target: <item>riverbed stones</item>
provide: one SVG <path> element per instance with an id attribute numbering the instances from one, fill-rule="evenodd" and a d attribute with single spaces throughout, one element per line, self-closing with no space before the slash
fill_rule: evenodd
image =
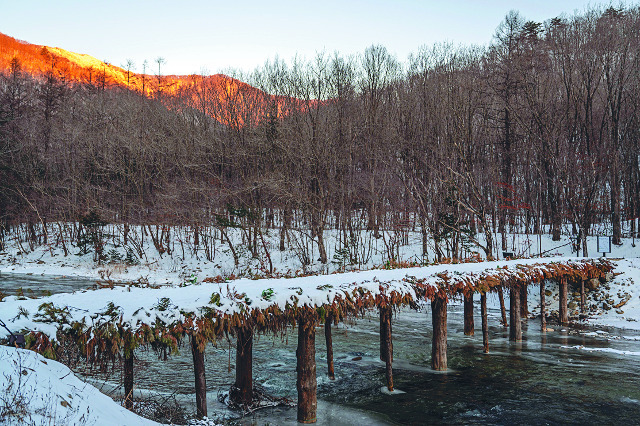
<path id="1" fill-rule="evenodd" d="M 611 272 L 606 272 L 603 277 L 600 278 L 600 281 L 603 283 L 612 281 L 614 277 L 614 274 Z"/>
<path id="2" fill-rule="evenodd" d="M 597 290 L 600 285 L 601 284 L 599 279 L 595 278 L 593 279 L 587 280 L 585 283 L 585 287 L 589 289 L 591 291 Z"/>

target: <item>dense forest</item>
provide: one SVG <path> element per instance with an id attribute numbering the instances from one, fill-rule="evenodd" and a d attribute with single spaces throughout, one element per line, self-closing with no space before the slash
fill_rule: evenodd
<path id="1" fill-rule="evenodd" d="M 355 243 L 356 231 L 420 230 L 425 240 L 435 240 L 435 258 L 461 257 L 464 244 L 474 244 L 488 259 L 506 248 L 509 232 L 551 233 L 556 241 L 564 231 L 578 235 L 586 256 L 586 237 L 604 226 L 616 245 L 626 233 L 637 235 L 640 219 L 640 8 L 607 8 L 537 23 L 510 12 L 496 30 L 492 43 L 484 47 L 441 44 L 421 49 L 402 63 L 383 46 L 373 45 L 357 56 L 321 53 L 312 58 L 286 61 L 276 58 L 248 75 L 230 73 L 229 84 L 214 85 L 204 76 L 191 76 L 189 83 L 173 89 L 159 71 L 146 82 L 154 93 L 113 85 L 97 74 L 91 82 L 77 82 L 66 77 L 53 60 L 45 76 L 31 76 L 16 57 L 0 75 L 0 251 L 11 234 L 19 230 L 42 243 L 51 230 L 58 233 L 56 244 L 78 240 L 85 230 L 103 223 L 121 224 L 125 241 L 131 225 L 147 226 L 159 251 L 164 244 L 156 232 L 178 226 L 192 230 L 195 243 L 213 230 L 223 235 L 230 226 L 246 229 L 251 250 L 260 250 L 264 229 L 279 228 L 281 250 L 285 249 L 287 229 L 304 228 L 314 240 L 322 263 L 328 262 L 322 234 L 328 229 L 340 230 L 344 244 Z M 236 78 L 249 85 L 231 84 Z"/>

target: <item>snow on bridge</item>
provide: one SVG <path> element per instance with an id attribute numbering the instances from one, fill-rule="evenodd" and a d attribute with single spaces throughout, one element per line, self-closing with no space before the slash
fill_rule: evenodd
<path id="1" fill-rule="evenodd" d="M 253 312 L 280 312 L 283 316 L 302 307 L 316 308 L 343 304 L 347 314 L 360 312 L 359 307 L 370 308 L 377 304 L 409 305 L 431 300 L 442 290 L 449 297 L 459 295 L 468 290 L 481 292 L 490 291 L 497 287 L 569 276 L 593 278 L 611 270 L 610 263 L 593 259 L 549 258 L 475 263 L 449 264 L 387 270 L 374 270 L 327 275 L 255 280 L 241 279 L 219 283 L 209 282 L 171 286 L 138 286 L 134 284 L 60 294 L 34 299 L 17 296 L 6 297 L 0 304 L 0 316 L 12 330 L 41 332 L 55 342 L 57 330 L 73 326 L 84 328 L 98 327 L 115 320 L 123 327 L 134 330 L 142 326 L 172 326 L 201 316 L 218 317 L 244 317 L 247 321 Z M 6 330 L 0 328 L 0 338 L 8 336 Z"/>

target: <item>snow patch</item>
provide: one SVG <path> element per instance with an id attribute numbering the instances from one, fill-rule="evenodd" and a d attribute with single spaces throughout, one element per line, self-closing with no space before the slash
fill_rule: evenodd
<path id="1" fill-rule="evenodd" d="M 386 387 L 388 386 L 384 386 L 380 388 L 381 393 L 388 395 L 393 395 L 404 394 L 407 393 L 403 391 L 398 389 L 393 389 L 395 390 L 391 391 Z"/>
<path id="2" fill-rule="evenodd" d="M 616 354 L 623 355 L 640 356 L 640 351 L 631 351 L 621 350 L 610 348 L 597 348 L 587 347 L 580 345 L 576 345 L 574 346 L 561 346 L 561 348 L 583 350 L 591 352 L 603 352 Z"/>
<path id="3" fill-rule="evenodd" d="M 58 362 L 47 359 L 32 351 L 0 346 L 0 391 L 3 395 L 2 401 L 11 401 L 17 412 L 0 420 L 3 424 L 18 425 L 27 423 L 40 424 L 71 425 L 76 424 L 115 425 L 158 425 L 159 423 L 140 417 L 121 406 L 92 386 L 78 379 L 69 368 Z"/>

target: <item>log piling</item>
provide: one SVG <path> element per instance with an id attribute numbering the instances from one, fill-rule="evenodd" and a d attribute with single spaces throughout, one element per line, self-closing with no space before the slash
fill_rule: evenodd
<path id="1" fill-rule="evenodd" d="M 381 308 L 380 313 L 382 321 L 384 324 L 384 328 L 380 330 L 384 344 L 383 349 L 386 375 L 387 387 L 389 391 L 394 391 L 392 366 L 393 358 L 392 331 L 391 323 L 392 315 L 392 308 L 388 305 Z"/>
<path id="2" fill-rule="evenodd" d="M 483 345 L 483 349 L 484 353 L 489 353 L 489 347 L 488 326 L 488 322 L 487 305 L 486 294 L 484 291 L 481 295 L 481 315 L 482 325 Z"/>
<path id="3" fill-rule="evenodd" d="M 244 406 L 251 406 L 253 399 L 252 362 L 253 329 L 246 327 L 236 328 L 237 345 L 236 346 L 236 360 L 235 383 L 230 393 L 230 397 L 236 404 Z"/>
<path id="4" fill-rule="evenodd" d="M 500 306 L 501 311 L 502 323 L 503 327 L 508 327 L 508 325 L 506 313 L 506 309 L 504 299 L 503 289 L 502 286 L 498 286 L 497 288 Z"/>
<path id="5" fill-rule="evenodd" d="M 469 336 L 474 336 L 474 328 L 473 305 L 473 292 L 464 293 L 464 335 Z"/>
<path id="6" fill-rule="evenodd" d="M 317 383 L 315 353 L 315 320 L 305 316 L 301 316 L 298 320 L 298 343 L 296 352 L 297 362 L 297 390 L 298 396 L 297 419 L 298 423 L 316 423 L 317 407 Z"/>
<path id="7" fill-rule="evenodd" d="M 559 321 L 562 326 L 568 324 L 568 309 L 567 305 L 568 295 L 568 287 L 566 278 L 561 277 L 559 283 Z"/>
<path id="8" fill-rule="evenodd" d="M 207 416 L 206 380 L 204 362 L 204 350 L 198 343 L 198 339 L 194 333 L 191 337 L 191 344 L 195 382 L 196 404 L 196 414 L 199 419 Z"/>
<path id="9" fill-rule="evenodd" d="M 328 378 L 331 380 L 335 380 L 332 339 L 332 327 L 333 317 L 330 313 L 325 320 L 325 327 L 324 327 L 326 346 L 327 356 L 327 360 Z"/>
<path id="10" fill-rule="evenodd" d="M 518 342 L 522 340 L 522 329 L 520 313 L 520 289 L 516 286 L 512 286 L 510 289 L 510 313 L 509 336 L 509 340 Z"/>
<path id="11" fill-rule="evenodd" d="M 520 289 L 519 294 L 520 292 L 520 315 L 521 319 L 527 320 L 528 318 L 529 313 L 528 308 L 528 287 L 525 283 Z"/>
<path id="12" fill-rule="evenodd" d="M 133 410 L 133 396 L 134 374 L 134 358 L 133 349 L 129 353 L 125 353 L 124 359 L 123 372 L 124 396 L 125 408 L 129 410 Z"/>
<path id="13" fill-rule="evenodd" d="M 543 333 L 546 332 L 546 300 L 545 302 L 546 296 L 545 280 L 541 280 L 540 283 L 540 306 L 541 326 L 541 330 Z"/>
<path id="14" fill-rule="evenodd" d="M 447 301 L 446 297 L 440 296 L 436 296 L 431 303 L 432 311 L 432 322 L 433 326 L 432 345 L 432 359 L 431 361 L 432 369 L 438 371 L 443 371 L 447 370 Z"/>

